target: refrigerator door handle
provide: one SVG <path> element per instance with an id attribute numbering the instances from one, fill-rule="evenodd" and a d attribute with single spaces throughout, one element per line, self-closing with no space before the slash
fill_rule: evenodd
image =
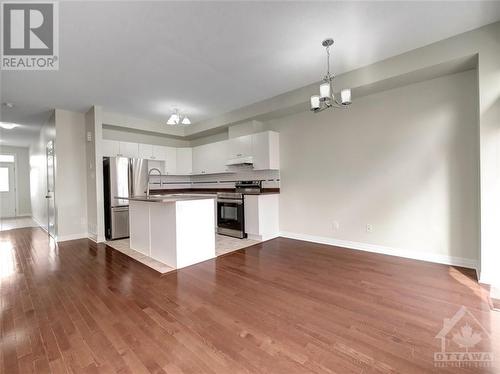
<path id="1" fill-rule="evenodd" d="M 128 175 L 129 179 L 129 197 L 133 197 L 134 195 L 134 184 L 133 165 L 133 159 L 129 159 L 129 171 Z"/>

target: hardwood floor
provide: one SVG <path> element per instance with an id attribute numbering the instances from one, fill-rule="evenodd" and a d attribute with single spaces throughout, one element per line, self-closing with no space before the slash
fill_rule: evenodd
<path id="1" fill-rule="evenodd" d="M 40 229 L 29 228 L 0 232 L 0 260 L 1 362 L 2 373 L 276 373 L 500 373 L 496 368 L 434 368 L 434 352 L 441 350 L 440 340 L 435 338 L 443 326 L 443 318 L 451 318 L 463 305 L 491 335 L 481 332 L 482 351 L 493 352 L 500 361 L 499 339 L 500 313 L 491 311 L 486 291 L 479 286 L 470 270 L 280 238 L 248 248 L 163 276 L 111 248 L 85 240 L 71 241 L 55 246 Z"/>

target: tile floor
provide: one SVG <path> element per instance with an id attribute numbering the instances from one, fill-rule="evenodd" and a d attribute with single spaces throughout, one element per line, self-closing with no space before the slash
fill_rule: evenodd
<path id="1" fill-rule="evenodd" d="M 134 250 L 129 248 L 129 239 L 120 239 L 106 242 L 107 245 L 125 254 L 163 274 L 167 273 L 175 269 L 140 253 Z M 247 239 L 239 239 L 216 234 L 216 255 L 218 256 L 259 243 L 258 241 Z"/>
<path id="2" fill-rule="evenodd" d="M 30 217 L 19 217 L 15 218 L 1 218 L 0 221 L 0 231 L 12 230 L 13 229 L 28 227 L 36 227 L 39 225 Z"/>

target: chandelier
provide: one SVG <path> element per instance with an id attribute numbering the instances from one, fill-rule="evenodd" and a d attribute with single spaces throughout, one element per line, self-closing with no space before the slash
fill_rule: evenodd
<path id="1" fill-rule="evenodd" d="M 322 46 L 325 47 L 327 55 L 327 72 L 320 87 L 320 94 L 311 96 L 310 100 L 311 110 L 316 113 L 329 108 L 344 108 L 351 104 L 351 89 L 342 89 L 340 92 L 340 102 L 335 96 L 333 92 L 333 82 L 334 76 L 330 72 L 330 48 L 334 43 L 333 39 L 329 38 L 322 41 Z"/>
<path id="2" fill-rule="evenodd" d="M 185 125 L 190 125 L 191 123 L 190 119 L 186 115 L 182 115 L 179 111 L 178 109 L 175 109 L 173 113 L 172 113 L 167 121 L 168 126 L 169 125 L 176 125 L 180 124 Z"/>

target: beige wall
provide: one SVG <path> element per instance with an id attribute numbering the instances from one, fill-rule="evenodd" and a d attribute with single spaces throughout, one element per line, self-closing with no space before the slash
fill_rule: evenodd
<path id="1" fill-rule="evenodd" d="M 55 114 L 56 142 L 56 157 L 57 161 L 56 178 L 57 235 L 59 241 L 70 240 L 78 238 L 87 237 L 87 200 L 85 167 L 86 161 L 86 138 L 84 114 L 56 109 Z"/>
<path id="2" fill-rule="evenodd" d="M 478 130 L 477 74 L 475 70 L 447 76 L 360 98 L 346 111 L 327 111 L 317 114 L 306 112 L 270 122 L 270 127 L 280 132 L 281 184 L 280 229 L 285 232 L 358 243 L 373 244 L 397 250 L 394 254 L 415 256 L 439 261 L 451 257 L 468 265 L 478 262 L 479 240 L 478 226 L 479 214 Z M 367 224 L 373 225 L 373 232 L 367 232 Z M 335 220 L 339 225 L 337 230 L 334 226 Z"/>
<path id="3" fill-rule="evenodd" d="M 3 145 L 0 145 L 0 154 L 11 154 L 15 156 L 16 162 L 16 179 L 17 191 L 16 195 L 17 199 L 16 204 L 16 211 L 18 216 L 30 216 L 31 214 L 30 180 L 29 148 L 25 147 L 15 147 Z"/>

